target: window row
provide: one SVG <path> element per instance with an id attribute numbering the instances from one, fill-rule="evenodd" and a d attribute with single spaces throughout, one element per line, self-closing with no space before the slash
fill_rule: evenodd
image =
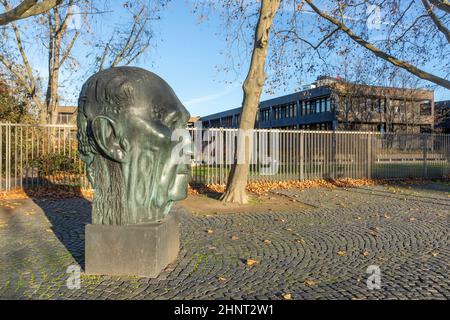
<path id="1" fill-rule="evenodd" d="M 301 104 L 300 113 L 302 115 L 317 114 L 315 113 L 330 112 L 331 110 L 331 104 L 330 97 L 324 97 L 322 98 L 305 101 L 304 100 Z"/>
<path id="2" fill-rule="evenodd" d="M 291 103 L 291 104 L 275 106 L 273 108 L 272 107 L 274 116 L 273 116 L 275 120 L 287 118 L 293 118 L 297 116 L 297 112 L 296 103 Z"/>
<path id="3" fill-rule="evenodd" d="M 306 115 L 318 113 L 331 111 L 331 104 L 330 97 L 325 97 L 306 101 L 299 101 L 300 109 L 300 115 Z M 271 109 L 273 114 L 273 119 L 276 120 L 287 118 L 293 118 L 297 117 L 297 106 L 295 102 L 290 104 L 273 106 Z M 270 112 L 270 108 L 261 109 L 258 117 L 260 122 L 268 122 L 271 118 Z"/>

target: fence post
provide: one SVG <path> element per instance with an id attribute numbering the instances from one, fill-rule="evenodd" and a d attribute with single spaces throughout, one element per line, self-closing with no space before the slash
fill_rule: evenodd
<path id="1" fill-rule="evenodd" d="M 9 121 L 7 124 L 7 135 L 6 140 L 7 138 L 6 145 L 7 149 L 6 156 L 6 183 L 6 190 L 10 192 L 11 186 L 11 124 Z"/>
<path id="2" fill-rule="evenodd" d="M 372 179 L 372 137 L 372 133 L 369 132 L 368 134 L 367 143 L 367 179 Z"/>
<path id="3" fill-rule="evenodd" d="M 304 134 L 302 130 L 300 133 L 300 170 L 300 179 L 301 181 L 304 180 Z"/>
<path id="4" fill-rule="evenodd" d="M 427 136 L 424 132 L 424 134 L 422 134 L 422 138 L 423 158 L 423 177 L 426 178 L 427 176 Z"/>

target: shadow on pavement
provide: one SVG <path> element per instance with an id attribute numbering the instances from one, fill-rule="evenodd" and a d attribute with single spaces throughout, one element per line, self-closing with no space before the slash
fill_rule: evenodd
<path id="1" fill-rule="evenodd" d="M 84 271 L 85 239 L 84 240 L 85 225 L 91 223 L 91 201 L 84 197 L 79 187 L 67 185 L 55 184 L 45 179 L 40 178 L 39 183 L 30 184 L 28 179 L 27 187 L 23 188 L 25 192 L 35 204 L 41 208 L 50 222 L 52 231 L 69 252 Z"/>

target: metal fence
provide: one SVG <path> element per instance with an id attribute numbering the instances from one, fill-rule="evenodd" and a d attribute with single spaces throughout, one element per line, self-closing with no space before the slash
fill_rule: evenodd
<path id="1" fill-rule="evenodd" d="M 400 178 L 415 177 L 438 178 L 450 174 L 450 135 L 438 134 L 414 134 L 358 132 L 283 130 L 274 130 L 254 129 L 246 136 L 247 145 L 252 151 L 249 155 L 250 165 L 249 180 L 300 180 L 348 178 Z M 76 133 L 76 126 L 68 125 L 35 125 L 2 123 L 0 127 L 0 191 L 22 188 L 65 186 L 90 188 L 85 173 L 85 165 L 78 157 Z M 196 148 L 191 163 L 191 182 L 206 184 L 225 184 L 234 160 L 238 136 L 238 129 L 210 129 L 202 130 L 191 128 L 190 133 Z"/>
<path id="2" fill-rule="evenodd" d="M 39 125 L 0 123 L 0 191 L 23 188 L 62 186 L 88 188 L 88 183 L 85 173 L 85 165 L 78 157 L 76 133 L 76 126 L 70 125 Z"/>
<path id="3" fill-rule="evenodd" d="M 394 178 L 438 178 L 450 174 L 450 135 L 440 134 L 416 134 L 360 132 L 254 129 L 251 134 L 252 154 L 251 153 L 249 180 L 303 180 L 349 178 L 359 179 Z M 233 161 L 238 131 L 234 129 L 208 129 L 197 133 L 192 128 L 194 144 L 199 146 L 198 140 L 202 140 L 202 152 L 195 152 L 198 158 L 193 161 L 192 170 L 192 181 L 200 183 L 209 184 L 213 183 L 225 184 Z M 273 170 L 266 170 L 269 166 Z"/>

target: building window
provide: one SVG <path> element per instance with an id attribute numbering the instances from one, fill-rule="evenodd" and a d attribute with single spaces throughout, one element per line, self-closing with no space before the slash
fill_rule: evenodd
<path id="1" fill-rule="evenodd" d="M 296 104 L 294 103 L 295 104 L 290 104 L 286 106 L 283 107 L 284 112 L 283 115 L 285 115 L 286 118 L 294 118 L 296 115 Z"/>
<path id="2" fill-rule="evenodd" d="M 234 116 L 235 118 L 235 120 L 236 126 L 239 126 L 240 118 L 240 114 L 238 114 Z"/>
<path id="3" fill-rule="evenodd" d="M 270 111 L 269 109 L 264 109 L 260 111 L 260 122 L 267 122 L 269 121 L 269 117 Z"/>
<path id="4" fill-rule="evenodd" d="M 320 109 L 320 99 L 318 99 L 315 101 L 316 105 L 316 113 L 320 113 L 321 112 Z"/>
<path id="5" fill-rule="evenodd" d="M 320 112 L 325 112 L 326 110 L 326 100 L 325 98 L 321 98 L 321 108 Z"/>
<path id="6" fill-rule="evenodd" d="M 425 100 L 420 102 L 420 115 L 423 116 L 430 116 L 431 114 L 431 102 L 429 100 Z"/>
<path id="7" fill-rule="evenodd" d="M 210 121 L 211 127 L 216 128 L 217 128 L 221 126 L 220 123 L 220 119 L 214 119 Z"/>
<path id="8" fill-rule="evenodd" d="M 389 102 L 391 102 L 391 106 L 392 106 L 395 113 L 400 113 L 402 114 L 406 113 L 406 101 L 404 100 L 397 99 L 393 99 Z"/>
<path id="9" fill-rule="evenodd" d="M 378 99 L 377 104 L 377 110 L 375 110 L 379 113 L 384 113 L 385 111 L 386 104 L 386 100 L 381 98 L 382 99 Z"/>
<path id="10" fill-rule="evenodd" d="M 232 127 L 232 116 L 228 116 L 223 118 L 222 119 L 221 126 L 226 128 L 227 127 Z"/>
<path id="11" fill-rule="evenodd" d="M 326 112 L 330 112 L 331 110 L 331 106 L 330 97 L 327 97 L 326 100 L 325 105 L 326 103 L 326 109 L 325 107 Z"/>

